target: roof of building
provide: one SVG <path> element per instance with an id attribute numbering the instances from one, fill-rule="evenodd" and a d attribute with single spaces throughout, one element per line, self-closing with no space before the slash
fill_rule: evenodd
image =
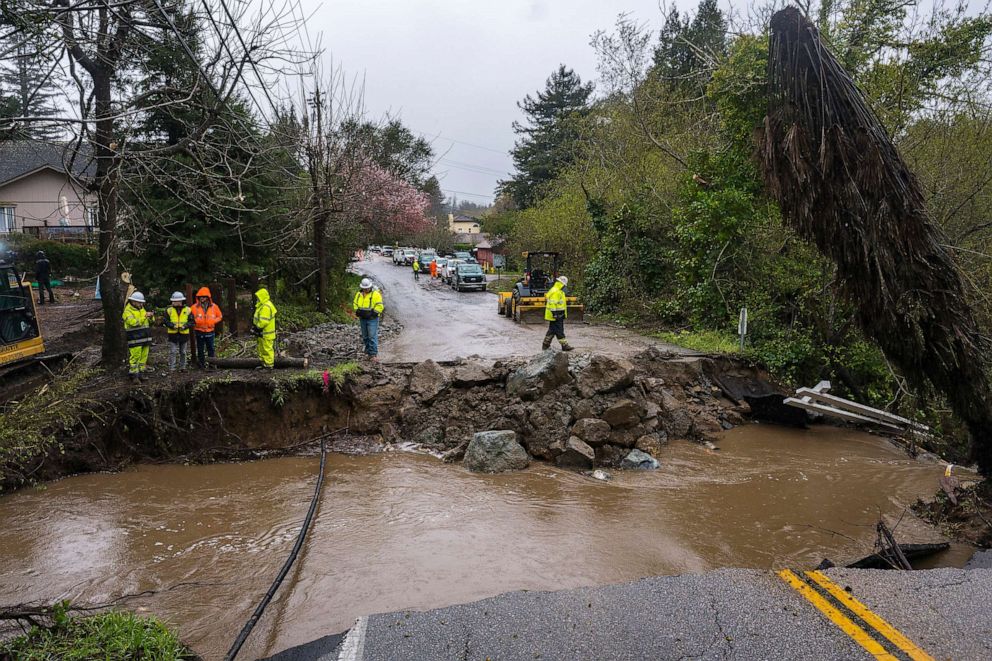
<path id="1" fill-rule="evenodd" d="M 89 155 L 89 149 L 84 147 L 77 153 L 73 144 L 49 143 L 31 140 L 0 141 L 0 185 L 4 184 L 45 168 L 68 174 L 71 168 L 72 174 L 78 177 L 92 176 L 95 172 L 95 161 Z"/>
<path id="2" fill-rule="evenodd" d="M 481 242 L 486 240 L 486 235 L 479 233 L 457 233 L 452 237 L 455 244 L 468 244 L 476 246 Z"/>
<path id="3" fill-rule="evenodd" d="M 477 224 L 480 223 L 478 219 L 474 217 L 468 216 L 464 214 L 459 214 L 454 216 L 453 221 L 456 222 L 469 222 Z"/>

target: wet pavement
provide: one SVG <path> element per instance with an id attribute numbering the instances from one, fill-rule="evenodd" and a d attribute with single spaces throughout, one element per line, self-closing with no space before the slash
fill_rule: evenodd
<path id="1" fill-rule="evenodd" d="M 539 352 L 547 328 L 546 324 L 518 324 L 497 314 L 497 295 L 486 292 L 457 292 L 441 282 L 422 275 L 419 283 L 414 283 L 411 268 L 394 266 L 389 258 L 376 257 L 373 261 L 354 263 L 355 270 L 376 279 L 383 291 L 387 315 L 394 315 L 405 326 L 398 339 L 380 344 L 380 357 L 386 362 L 419 362 L 427 359 L 446 360 L 475 355 L 490 359 L 532 355 Z M 653 345 L 678 353 L 693 353 L 612 325 L 574 322 L 566 324 L 566 334 L 576 349 L 614 356 L 630 355 Z"/>
<path id="2" fill-rule="evenodd" d="M 663 454 L 661 471 L 618 473 L 607 483 L 539 463 L 520 473 L 480 476 L 421 454 L 391 453 L 362 457 L 332 455 L 315 527 L 297 563 L 249 641 L 243 659 L 257 658 L 349 629 L 357 617 L 406 609 L 439 608 L 517 590 L 554 590 L 606 585 L 652 576 L 702 572 L 726 566 L 765 568 L 816 566 L 825 555 L 841 563 L 871 552 L 877 516 L 884 514 L 904 541 L 935 541 L 936 533 L 905 510 L 918 497 L 930 496 L 937 487 L 943 466 L 914 461 L 882 438 L 826 426 L 804 431 L 752 424 L 724 433 L 715 452 L 693 443 L 672 443 Z M 240 464 L 145 466 L 114 475 L 83 475 L 0 497 L 0 604 L 67 599 L 92 604 L 147 590 L 159 592 L 122 603 L 161 617 L 208 660 L 221 657 L 291 549 L 312 494 L 317 458 L 286 458 Z M 968 549 L 956 548 L 944 557 L 944 564 L 962 566 L 968 559 Z M 644 621 L 635 619 L 613 636 L 635 635 Z M 435 658 L 418 654 L 369 658 Z M 735 599 L 751 599 L 752 593 L 742 589 Z"/>

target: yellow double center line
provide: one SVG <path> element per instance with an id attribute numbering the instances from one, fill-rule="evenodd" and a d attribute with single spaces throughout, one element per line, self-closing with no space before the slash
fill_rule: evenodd
<path id="1" fill-rule="evenodd" d="M 804 572 L 810 580 L 818 585 L 843 606 L 914 661 L 936 661 L 932 657 L 886 621 L 818 571 Z M 898 661 L 898 658 L 886 650 L 882 644 L 811 586 L 790 570 L 786 569 L 777 573 L 782 579 L 819 610 L 833 623 L 874 657 L 888 661 Z"/>

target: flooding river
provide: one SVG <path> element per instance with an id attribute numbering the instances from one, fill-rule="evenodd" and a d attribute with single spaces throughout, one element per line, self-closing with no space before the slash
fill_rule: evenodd
<path id="1" fill-rule="evenodd" d="M 363 457 L 331 455 L 319 512 L 305 550 L 244 649 L 242 658 L 254 658 L 348 628 L 358 615 L 409 608 L 423 609 L 464 602 L 518 589 L 547 590 L 629 581 L 643 576 L 702 571 L 725 566 L 766 568 L 815 566 L 825 556 L 841 562 L 870 552 L 879 513 L 898 518 L 915 499 L 935 492 L 943 466 L 913 461 L 881 438 L 822 426 L 805 432 L 753 424 L 725 433 L 716 452 L 685 442 L 669 446 L 657 473 L 618 473 L 607 483 L 539 464 L 524 472 L 494 476 L 472 474 L 424 455 L 392 453 Z M 0 498 L 0 604 L 63 598 L 95 603 L 151 589 L 159 593 L 126 602 L 129 607 L 156 614 L 177 627 L 184 639 L 208 659 L 220 658 L 267 588 L 294 542 L 311 497 L 318 458 L 284 458 L 244 464 L 140 467 L 117 475 L 98 474 L 76 477 Z M 899 538 L 928 542 L 936 535 L 908 513 L 896 529 Z M 945 557 L 944 564 L 964 564 L 967 552 Z"/>

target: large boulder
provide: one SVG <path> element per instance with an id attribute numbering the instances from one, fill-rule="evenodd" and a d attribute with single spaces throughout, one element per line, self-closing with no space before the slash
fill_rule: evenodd
<path id="1" fill-rule="evenodd" d="M 443 369 L 433 360 L 427 360 L 412 367 L 409 378 L 409 391 L 422 402 L 430 404 L 448 385 L 448 379 Z"/>
<path id="2" fill-rule="evenodd" d="M 595 447 L 606 443 L 610 437 L 611 427 L 606 421 L 595 418 L 583 418 L 576 421 L 571 430 L 571 435 L 576 436 L 583 440 L 591 446 Z"/>
<path id="3" fill-rule="evenodd" d="M 659 468 L 659 463 L 652 457 L 639 449 L 633 449 L 624 458 L 621 463 L 621 468 L 631 470 L 653 470 Z"/>
<path id="4" fill-rule="evenodd" d="M 572 436 L 565 443 L 563 452 L 556 458 L 556 462 L 560 467 L 574 469 L 584 470 L 592 468 L 596 457 L 595 450 L 578 437 Z"/>
<path id="5" fill-rule="evenodd" d="M 559 453 L 552 446 L 557 442 L 563 443 L 569 437 L 569 426 L 570 414 L 568 408 L 564 403 L 553 402 L 534 407 L 530 410 L 528 418 L 528 425 L 521 441 L 531 455 L 545 459 L 552 459 Z"/>
<path id="6" fill-rule="evenodd" d="M 462 464 L 471 471 L 493 473 L 526 468 L 529 464 L 529 457 L 525 449 L 516 440 L 516 433 L 512 431 L 488 431 L 475 433 L 466 450 Z"/>
<path id="7" fill-rule="evenodd" d="M 619 467 L 622 460 L 629 450 L 615 445 L 608 444 L 596 448 L 595 457 L 596 455 L 596 465 L 600 467 Z"/>
<path id="8" fill-rule="evenodd" d="M 629 399 L 625 399 L 617 402 L 605 410 L 601 416 L 613 429 L 620 429 L 633 426 L 639 423 L 644 412 L 643 406 L 634 401 Z"/>
<path id="9" fill-rule="evenodd" d="M 507 380 L 507 393 L 512 396 L 517 396 L 524 400 L 531 401 L 538 398 L 570 380 L 568 369 L 568 356 L 564 353 L 549 349 L 543 352 L 512 373 Z"/>
<path id="10" fill-rule="evenodd" d="M 484 385 L 491 383 L 499 379 L 499 375 L 497 371 L 493 369 L 492 364 L 479 361 L 470 361 L 456 367 L 453 371 L 451 380 L 454 386 L 459 387 L 472 387 Z"/>
<path id="11" fill-rule="evenodd" d="M 634 366 L 629 362 L 622 359 L 618 360 L 600 355 L 594 355 L 590 360 L 589 365 L 580 371 L 577 378 L 577 385 L 584 398 L 588 398 L 596 394 L 602 394 L 620 391 L 628 387 L 633 383 L 634 375 Z"/>

